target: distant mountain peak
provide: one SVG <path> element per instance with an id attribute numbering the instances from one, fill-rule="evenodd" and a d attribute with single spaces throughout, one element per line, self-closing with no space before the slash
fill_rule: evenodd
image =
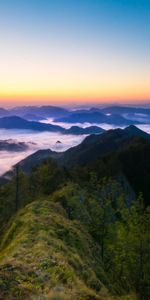
<path id="1" fill-rule="evenodd" d="M 140 129 L 134 125 L 131 125 L 127 127 L 123 130 L 132 136 L 136 136 L 145 137 L 149 139 L 150 139 L 150 135 L 144 131 Z"/>

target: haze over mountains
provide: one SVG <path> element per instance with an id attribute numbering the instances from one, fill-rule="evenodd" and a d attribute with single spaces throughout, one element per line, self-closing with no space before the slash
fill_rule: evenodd
<path id="1" fill-rule="evenodd" d="M 6 109 L 0 108 L 0 116 L 8 116 L 13 115 L 23 117 L 26 115 L 30 115 L 34 117 L 34 114 L 37 118 L 39 116 L 43 118 L 52 117 L 60 117 L 68 114 L 68 110 L 65 109 L 60 107 L 50 106 L 39 106 L 41 107 L 35 106 L 18 106 L 20 107 L 15 107 L 10 109 Z"/>
<path id="2" fill-rule="evenodd" d="M 35 299 L 44 295 L 45 299 L 77 300 L 82 299 L 87 300 L 114 300 L 114 295 L 117 300 L 129 299 L 134 300 L 142 299 L 139 295 L 144 295 L 144 300 L 148 300 L 149 290 L 149 251 L 150 247 L 148 230 L 150 218 L 149 211 L 150 155 L 150 135 L 131 124 L 123 130 L 119 128 L 106 131 L 100 134 L 89 135 L 80 144 L 65 151 L 58 152 L 47 149 L 37 151 L 15 165 L 13 169 L 0 178 L 0 206 L 1 210 L 0 221 L 1 228 L 0 263 L 0 298 L 5 299 L 12 299 L 19 295 L 18 300 Z M 144 275 L 144 280 L 139 273 L 140 267 L 137 263 L 141 254 L 141 248 L 143 257 L 142 268 Z M 142 240 L 142 247 L 138 248 Z"/>
<path id="3" fill-rule="evenodd" d="M 9 129 L 21 129 L 37 131 L 42 132 L 40 131 L 58 132 L 64 134 L 85 134 L 100 133 L 104 131 L 104 130 L 100 128 L 95 126 L 91 126 L 86 128 L 81 128 L 77 126 L 73 126 L 68 129 L 63 128 L 63 127 L 51 124 L 47 124 L 39 122 L 33 121 L 29 121 L 17 116 L 8 116 L 10 117 L 6 117 L 0 118 L 0 128 Z"/>
<path id="4" fill-rule="evenodd" d="M 124 181 L 128 181 L 134 186 L 134 190 L 138 192 L 142 188 L 145 199 L 149 204 L 149 185 L 150 163 L 150 135 L 134 126 L 132 125 L 123 129 L 119 129 L 109 130 L 99 135 L 91 135 L 85 138 L 83 142 L 77 146 L 62 152 L 51 151 L 50 149 L 40 150 L 29 156 L 17 164 L 24 173 L 28 174 L 36 167 L 40 165 L 49 159 L 53 159 L 57 161 L 57 163 L 66 168 L 84 167 L 88 165 L 89 168 L 96 168 L 96 164 L 101 164 L 103 176 L 108 173 L 115 178 L 117 177 Z M 6 173 L 1 179 L 2 182 L 13 177 L 16 167 L 15 165 L 13 170 Z M 148 181 L 142 182 L 141 176 L 145 176 L 146 172 Z M 136 173 L 136 167 L 140 168 L 140 173 Z M 126 162 L 126 157 L 128 158 Z M 131 164 L 132 166 L 130 171 Z"/>
<path id="5" fill-rule="evenodd" d="M 150 142 L 150 135 L 143 131 L 132 125 L 123 129 L 119 129 L 109 130 L 100 135 L 91 135 L 85 138 L 82 143 L 77 146 L 71 148 L 64 152 L 60 152 L 52 151 L 49 149 L 44 150 L 40 150 L 26 158 L 19 163 L 24 172 L 28 172 L 32 170 L 30 169 L 42 162 L 46 159 L 51 158 L 57 159 L 61 164 L 67 166 L 80 165 L 84 165 L 88 164 L 93 161 L 112 152 L 117 151 L 125 146 L 127 146 L 135 142 L 136 138 L 144 138 Z"/>
<path id="6" fill-rule="evenodd" d="M 0 0 L 0 217 L 0 300 L 150 300 L 150 0 L 46 0 Z"/>
<path id="7" fill-rule="evenodd" d="M 1 110 L 0 125 L 0 175 L 0 210 L 1 241 L 0 250 L 0 298 L 5 299 L 33 299 L 33 294 L 38 299 L 57 299 L 114 300 L 114 294 L 117 300 L 126 300 L 125 295 L 132 300 L 142 299 L 146 300 L 149 293 L 149 261 L 148 256 L 149 242 L 148 229 L 150 196 L 149 192 L 150 178 L 150 134 L 138 128 L 133 123 L 140 127 L 149 125 L 132 120 L 128 120 L 122 111 L 117 110 L 114 115 L 109 109 L 104 111 L 94 108 L 86 110 L 71 111 L 60 109 L 49 109 L 47 113 L 44 108 L 32 108 L 32 113 L 29 108 L 13 109 L 12 116 L 10 111 Z M 139 251 L 139 238 L 142 234 L 142 247 L 144 280 L 137 269 L 137 262 L 141 254 L 141 247 Z M 141 112 L 136 112 L 134 117 L 141 117 Z M 138 294 L 143 295 L 144 290 L 145 299 L 139 298 Z M 142 117 L 149 118 L 149 112 Z M 137 276 L 141 285 L 137 284 Z M 107 130 L 107 126 L 113 129 Z"/>
<path id="8" fill-rule="evenodd" d="M 115 106 L 102 108 L 95 107 L 79 109 L 67 109 L 62 107 L 50 106 L 22 106 L 9 109 L 0 108 L 0 129 L 1 149 L 1 153 L 0 164 L 1 162 L 0 174 L 5 173 L 14 164 L 37 150 L 48 149 L 61 152 L 66 150 L 73 146 L 75 146 L 82 142 L 85 136 L 92 134 L 100 134 L 107 130 L 112 128 L 123 127 L 130 125 L 136 125 L 149 132 L 150 112 L 149 108 Z M 14 145 L 8 145 L 5 140 L 14 140 Z M 11 150 L 13 154 L 12 160 L 9 154 Z M 20 146 L 20 143 L 25 146 Z"/>
<path id="9" fill-rule="evenodd" d="M 113 114 L 109 113 L 110 114 L 104 114 L 101 110 L 95 109 L 94 108 L 90 110 L 80 111 L 80 110 L 69 114 L 69 115 L 70 116 L 58 118 L 53 120 L 56 122 L 77 123 L 83 123 L 87 122 L 92 123 L 104 123 L 116 125 L 121 126 L 129 125 L 134 123 L 138 124 L 141 122 L 136 121 L 132 122 L 134 121 L 125 118 L 121 115 L 117 114 Z"/>
<path id="10" fill-rule="evenodd" d="M 11 116 L 18 116 L 28 120 L 36 121 L 48 118 L 52 118 L 56 121 L 63 122 L 74 123 L 78 122 L 81 123 L 85 122 L 94 123 L 104 123 L 120 125 L 129 125 L 133 123 L 132 120 L 133 117 L 137 118 L 134 122 L 136 121 L 138 125 L 138 116 L 140 118 L 141 115 L 146 118 L 145 123 L 147 123 L 148 118 L 150 124 L 150 108 L 135 107 L 117 106 L 112 106 L 104 108 L 99 109 L 101 108 L 79 109 L 73 110 L 69 109 L 65 109 L 61 107 L 49 106 L 26 106 L 20 107 L 22 106 L 10 109 L 0 108 L 0 117 Z"/>

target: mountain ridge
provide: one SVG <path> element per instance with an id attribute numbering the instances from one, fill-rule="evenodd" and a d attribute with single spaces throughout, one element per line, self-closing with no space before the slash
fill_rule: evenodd
<path id="1" fill-rule="evenodd" d="M 144 133 L 139 129 L 131 126 L 124 129 L 110 130 L 99 135 L 92 135 L 88 137 L 79 145 L 65 152 L 59 153 L 49 150 L 40 150 L 15 166 L 15 172 L 9 182 L 0 188 L 0 224 L 1 228 L 0 233 L 1 240 L 0 251 L 0 298 L 8 300 L 16 299 L 21 300 L 30 299 L 73 300 L 127 300 L 148 299 L 149 291 L 149 239 L 148 230 L 150 222 L 149 205 L 150 159 L 150 143 L 149 134 Z M 141 277 L 141 265 L 137 264 L 141 255 L 141 248 L 143 257 L 142 266 L 144 277 Z M 21 169 L 24 163 L 26 168 L 24 173 Z"/>
<path id="2" fill-rule="evenodd" d="M 134 126 L 130 126 L 124 129 L 119 129 L 109 130 L 105 132 L 100 135 L 91 135 L 85 138 L 82 143 L 65 151 L 59 152 L 49 150 L 51 149 L 43 150 L 39 150 L 29 156 L 21 161 L 16 165 L 20 166 L 25 173 L 29 173 L 32 168 L 50 158 L 56 159 L 59 164 L 68 168 L 72 167 L 76 165 L 84 165 L 89 164 L 101 157 L 108 155 L 125 147 L 136 144 L 138 138 L 142 140 L 140 141 L 146 140 L 150 143 L 150 135 L 141 130 Z M 12 170 L 3 175 L 1 179 L 4 178 L 11 178 L 14 173 L 14 167 Z"/>
<path id="3" fill-rule="evenodd" d="M 78 126 L 73 126 L 68 129 L 66 129 L 63 127 L 56 125 L 39 122 L 33 121 L 29 121 L 20 117 L 16 116 L 9 116 L 1 118 L 0 119 L 0 128 L 11 129 L 24 129 L 29 130 L 40 131 L 59 132 L 63 134 L 88 134 L 96 133 L 98 134 L 104 132 L 104 129 L 101 128 L 97 126 L 92 126 L 84 128 L 82 128 Z"/>
<path id="4" fill-rule="evenodd" d="M 86 123 L 84 122 L 93 123 L 99 123 L 99 124 L 103 123 L 121 126 L 126 126 L 132 124 L 140 124 L 140 122 L 138 121 L 133 121 L 129 119 L 127 119 L 122 116 L 118 114 L 105 115 L 104 113 L 100 111 L 94 110 L 95 111 L 79 112 L 75 112 L 66 117 L 58 118 L 54 119 L 54 122 L 58 122 L 75 123 Z"/>

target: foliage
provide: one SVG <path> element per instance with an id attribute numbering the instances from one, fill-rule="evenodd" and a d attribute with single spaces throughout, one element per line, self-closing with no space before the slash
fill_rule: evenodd
<path id="1" fill-rule="evenodd" d="M 18 179 L 16 175 L 7 185 L 0 187 L 0 215 L 1 235 L 0 258 L 0 299 L 73 299 L 78 300 L 87 299 L 92 300 L 97 299 L 148 300 L 150 293 L 150 278 L 149 274 L 150 264 L 150 237 L 149 233 L 150 223 L 150 208 L 145 204 L 145 200 L 140 193 L 136 200 L 134 192 L 122 174 L 117 175 L 120 165 L 117 157 L 111 156 L 108 161 L 104 158 L 90 165 L 66 169 L 50 159 L 32 170 L 29 175 L 25 175 L 19 169 Z M 125 161 L 126 151 L 120 155 L 120 160 Z M 129 167 L 126 162 L 126 173 Z M 16 204 L 16 189 L 18 185 Z"/>

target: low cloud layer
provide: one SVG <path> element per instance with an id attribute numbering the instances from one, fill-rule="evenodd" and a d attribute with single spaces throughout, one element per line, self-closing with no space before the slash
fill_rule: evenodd
<path id="1" fill-rule="evenodd" d="M 11 130 L 1 129 L 0 132 L 0 140 L 14 139 L 15 140 L 19 142 L 22 142 L 31 143 L 29 148 L 27 151 L 21 152 L 14 152 L 0 151 L 0 175 L 1 175 L 7 171 L 15 164 L 29 155 L 40 149 L 50 149 L 54 151 L 64 151 L 71 147 L 75 146 L 81 143 L 85 137 L 84 135 L 77 135 L 79 136 L 71 135 L 63 135 L 59 133 L 41 132 L 30 131 L 22 130 Z M 139 125 L 138 128 L 139 128 L 149 133 L 150 133 L 150 125 Z M 98 126 L 103 128 L 107 130 L 111 129 L 116 127 L 106 124 L 99 124 Z M 70 127 L 69 124 L 63 124 L 63 126 L 67 128 Z M 90 124 L 84 123 L 86 124 L 82 124 L 82 127 L 86 127 Z M 77 125 L 81 126 L 81 124 Z M 96 125 L 98 124 L 94 124 L 92 125 Z"/>
<path id="2" fill-rule="evenodd" d="M 30 146 L 28 150 L 20 153 L 16 152 L 1 151 L 0 154 L 0 175 L 7 171 L 15 164 L 29 155 L 36 151 L 40 149 L 50 149 L 56 151 L 64 151 L 71 147 L 72 147 L 80 143 L 85 137 L 86 136 L 64 135 L 58 133 L 42 132 L 38 132 L 19 130 L 8 130 L 2 129 L 4 130 L 0 130 L 0 139 L 2 140 L 11 139 L 9 138 L 14 139 L 19 142 L 33 143 L 34 144 L 30 144 Z"/>

